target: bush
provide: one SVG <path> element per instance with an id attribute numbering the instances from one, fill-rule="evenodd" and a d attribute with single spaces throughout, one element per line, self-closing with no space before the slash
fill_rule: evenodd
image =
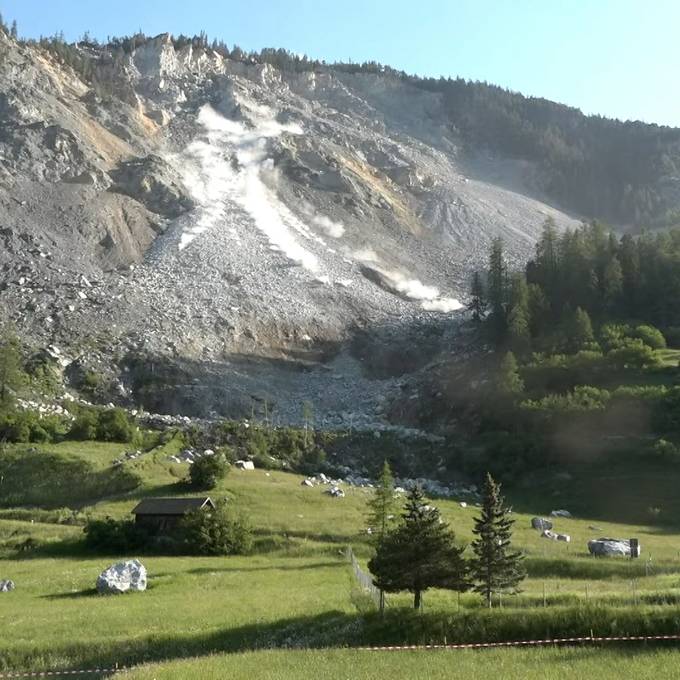
<path id="1" fill-rule="evenodd" d="M 114 408 L 99 412 L 97 431 L 97 439 L 103 441 L 108 441 L 126 443 L 133 441 L 136 433 L 136 428 L 132 420 L 124 410 L 119 408 Z"/>
<path id="2" fill-rule="evenodd" d="M 12 443 L 44 443 L 52 441 L 61 437 L 66 426 L 65 420 L 56 416 L 46 416 L 42 417 L 37 413 L 29 411 L 14 411 L 0 415 L 0 438 Z"/>
<path id="3" fill-rule="evenodd" d="M 95 440 L 97 437 L 98 415 L 95 410 L 85 410 L 74 420 L 68 433 L 69 438 L 76 440 L 85 441 Z"/>
<path id="4" fill-rule="evenodd" d="M 620 346 L 610 351 L 607 356 L 610 361 L 618 368 L 635 368 L 639 369 L 659 365 L 660 361 L 652 348 L 639 339 L 628 339 Z"/>
<path id="5" fill-rule="evenodd" d="M 221 453 L 217 453 L 211 456 L 206 456 L 196 461 L 190 466 L 189 473 L 189 483 L 192 488 L 203 490 L 209 490 L 215 488 L 219 480 L 223 479 L 226 475 L 228 471 L 228 466 L 225 457 Z"/>
<path id="6" fill-rule="evenodd" d="M 252 548 L 253 539 L 251 528 L 245 519 L 230 509 L 226 501 L 219 501 L 215 510 L 195 510 L 186 514 L 181 523 L 186 548 L 191 554 L 206 555 L 231 555 L 248 553 Z"/>
<path id="7" fill-rule="evenodd" d="M 88 548 L 109 553 L 123 553 L 143 548 L 148 544 L 149 536 L 147 532 L 133 521 L 129 520 L 115 520 L 109 517 L 104 520 L 89 520 L 84 528 L 85 538 L 85 544 Z"/>
<path id="8" fill-rule="evenodd" d="M 644 344 L 656 350 L 661 349 L 665 349 L 667 345 L 664 335 L 656 328 L 650 325 L 640 325 L 635 328 L 632 334 L 634 338 L 640 339 Z"/>

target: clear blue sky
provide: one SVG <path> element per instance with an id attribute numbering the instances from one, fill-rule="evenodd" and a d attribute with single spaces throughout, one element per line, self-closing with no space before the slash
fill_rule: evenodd
<path id="1" fill-rule="evenodd" d="M 674 0 L 444 0 L 131 0 L 0 0 L 0 8 L 6 20 L 16 19 L 22 36 L 37 37 L 62 30 L 68 39 L 76 39 L 86 30 L 99 38 L 132 33 L 141 28 L 147 35 L 165 32 L 193 34 L 205 29 L 211 38 L 217 37 L 248 50 L 268 46 L 281 47 L 327 60 L 375 60 L 418 75 L 447 75 L 492 82 L 527 94 L 541 96 L 575 106 L 589 113 L 680 126 L 680 33 L 680 2 Z"/>

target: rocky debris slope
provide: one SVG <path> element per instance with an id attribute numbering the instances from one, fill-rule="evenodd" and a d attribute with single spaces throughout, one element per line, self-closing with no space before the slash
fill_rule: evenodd
<path id="1" fill-rule="evenodd" d="M 390 427 L 384 407 L 405 374 L 419 369 L 442 348 L 456 347 L 456 312 L 465 300 L 469 272 L 483 261 L 489 240 L 500 234 L 507 240 L 509 257 L 517 264 L 527 256 L 546 215 L 567 226 L 575 221 L 544 202 L 527 182 L 527 165 L 463 149 L 444 112 L 440 98 L 389 76 L 330 72 L 284 73 L 264 64 L 238 62 L 190 45 L 176 51 L 169 36 L 158 36 L 117 60 L 104 48 L 83 47 L 95 61 L 97 89 L 40 47 L 19 44 L 0 34 L 0 290 L 0 315 L 37 344 L 55 344 L 76 361 L 114 366 L 121 397 L 167 413 L 247 415 L 255 404 L 272 403 L 281 422 L 299 422 L 302 402 L 309 401 L 328 426 Z M 394 350 L 396 338 L 422 350 L 418 365 L 404 363 L 404 352 Z M 353 349 L 358 332 L 369 338 L 370 353 L 359 356 Z"/>

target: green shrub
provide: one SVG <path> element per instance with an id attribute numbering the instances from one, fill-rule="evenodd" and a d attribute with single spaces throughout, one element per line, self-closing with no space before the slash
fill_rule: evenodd
<path id="1" fill-rule="evenodd" d="M 192 488 L 203 490 L 209 490 L 215 488 L 219 480 L 223 479 L 226 475 L 228 471 L 228 465 L 224 456 L 220 453 L 215 453 L 214 455 L 201 458 L 193 463 L 190 467 L 189 472 L 189 482 Z"/>
<path id="2" fill-rule="evenodd" d="M 85 544 L 89 549 L 111 553 L 123 553 L 141 549 L 149 544 L 149 534 L 132 520 L 116 520 L 109 517 L 103 520 L 89 520 L 84 528 L 85 538 Z"/>
<path id="3" fill-rule="evenodd" d="M 89 441 L 97 439 L 98 415 L 94 409 L 89 409 L 81 412 L 75 419 L 72 424 L 68 434 L 69 438 L 81 441 Z"/>
<path id="4" fill-rule="evenodd" d="M 639 325 L 634 330 L 632 334 L 633 337 L 641 340 L 646 345 L 656 350 L 661 349 L 665 349 L 667 345 L 664 335 L 656 328 L 650 325 Z"/>
<path id="5" fill-rule="evenodd" d="M 114 408 L 101 411 L 98 418 L 97 433 L 97 440 L 126 443 L 133 441 L 136 433 L 136 428 L 132 420 L 124 410 L 120 408 Z"/>
<path id="6" fill-rule="evenodd" d="M 623 344 L 609 352 L 607 356 L 610 362 L 618 368 L 633 368 L 640 369 L 659 365 L 660 361 L 652 348 L 639 339 L 626 339 Z"/>
<path id="7" fill-rule="evenodd" d="M 14 411 L 0 415 L 0 438 L 12 443 L 45 443 L 61 438 L 66 427 L 66 422 L 63 418 L 56 416 L 46 416 L 30 411 Z"/>
<path id="8" fill-rule="evenodd" d="M 233 511 L 226 501 L 219 501 L 215 510 L 195 510 L 186 514 L 181 523 L 181 528 L 187 551 L 192 554 L 205 555 L 231 555 L 248 553 L 252 548 L 253 538 L 251 528 L 245 519 Z"/>

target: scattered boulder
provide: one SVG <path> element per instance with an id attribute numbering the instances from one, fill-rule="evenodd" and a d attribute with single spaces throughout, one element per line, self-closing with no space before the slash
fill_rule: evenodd
<path id="1" fill-rule="evenodd" d="M 233 465 L 238 469 L 251 471 L 256 469 L 255 468 L 253 461 L 245 460 L 237 460 Z"/>
<path id="2" fill-rule="evenodd" d="M 553 527 L 553 522 L 547 519 L 538 517 L 531 518 L 531 524 L 532 528 L 540 531 L 551 530 Z"/>
<path id="3" fill-rule="evenodd" d="M 572 514 L 569 511 L 561 509 L 562 510 L 554 510 L 551 512 L 551 516 L 553 517 L 572 518 Z"/>
<path id="4" fill-rule="evenodd" d="M 567 542 L 568 544 L 571 540 L 570 535 L 562 534 L 557 534 L 557 540 L 563 542 Z"/>
<path id="5" fill-rule="evenodd" d="M 597 556 L 613 556 L 615 555 L 630 556 L 631 552 L 630 541 L 626 539 L 603 538 L 588 540 L 588 549 L 591 554 Z"/>
<path id="6" fill-rule="evenodd" d="M 97 591 L 101 594 L 119 594 L 131 591 L 136 591 L 140 592 L 146 590 L 147 584 L 147 575 L 146 568 L 137 560 L 130 560 L 123 562 L 117 563 L 111 566 L 101 573 L 98 578 L 96 584 Z"/>
<path id="7" fill-rule="evenodd" d="M 11 580 L 0 580 L 0 592 L 9 592 L 15 590 L 15 583 Z"/>
<path id="8" fill-rule="evenodd" d="M 332 487 L 324 492 L 336 498 L 341 498 L 345 497 L 345 493 L 343 489 L 337 486 L 330 486 Z"/>
<path id="9" fill-rule="evenodd" d="M 571 540 L 570 536 L 565 534 L 561 534 L 547 529 L 542 532 L 541 536 L 550 540 L 564 542 L 569 543 Z"/>
<path id="10" fill-rule="evenodd" d="M 303 480 L 302 479 L 301 485 L 304 486 L 309 487 L 313 487 L 314 485 L 313 481 L 308 478 L 307 478 Z"/>

